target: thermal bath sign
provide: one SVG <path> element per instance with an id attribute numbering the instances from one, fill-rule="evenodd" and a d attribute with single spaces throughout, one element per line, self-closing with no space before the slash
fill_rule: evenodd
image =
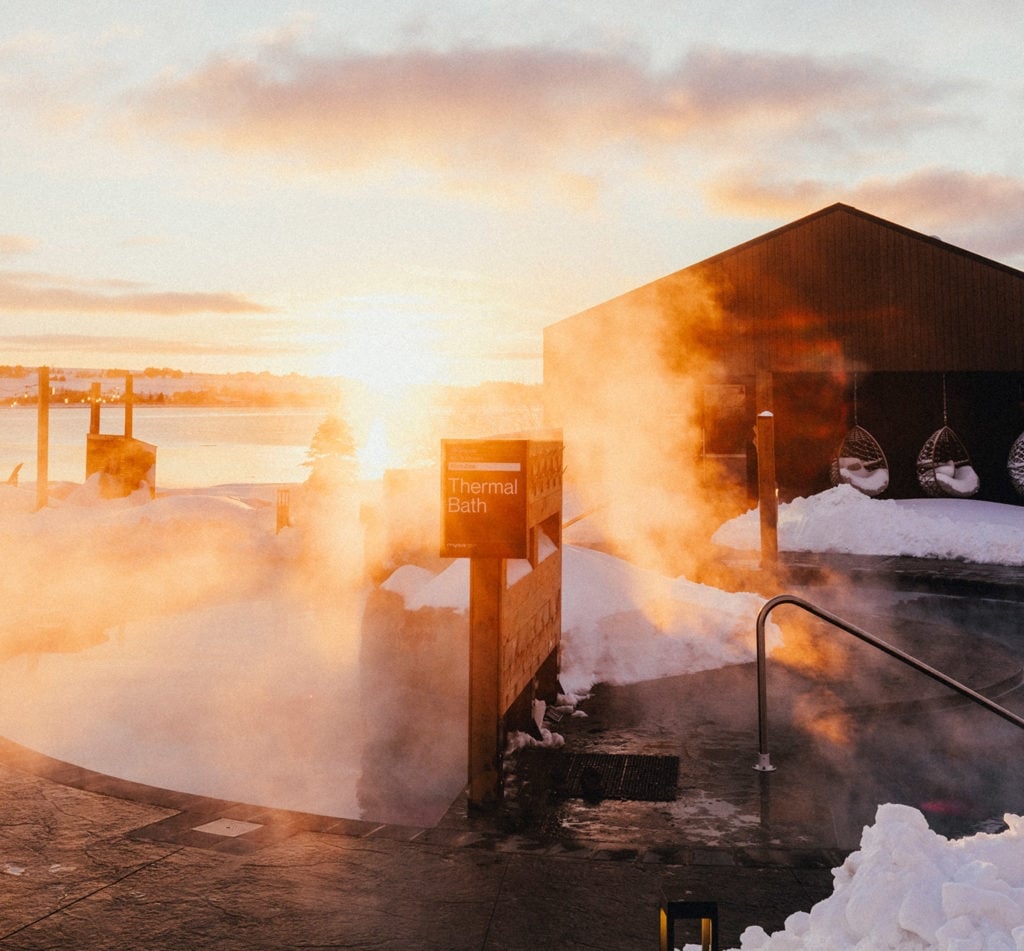
<path id="1" fill-rule="evenodd" d="M 528 531 L 527 522 L 527 477 L 528 440 L 494 440 L 442 440 L 442 464 L 441 487 L 442 523 L 441 555 L 446 557 L 527 558 Z"/>

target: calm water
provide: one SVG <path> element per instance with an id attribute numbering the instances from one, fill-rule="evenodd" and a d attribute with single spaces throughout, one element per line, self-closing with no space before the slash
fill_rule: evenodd
<path id="1" fill-rule="evenodd" d="M 135 407 L 133 415 L 133 437 L 157 446 L 157 488 L 199 487 L 235 483 L 297 483 L 305 480 L 309 471 L 302 465 L 315 430 L 326 414 L 325 410 L 259 410 L 236 408 Z M 91 411 L 86 407 L 51 407 L 49 422 L 49 480 L 81 483 L 85 477 L 85 449 Z M 37 440 L 37 411 L 35 407 L 0 408 L 0 481 L 4 481 L 17 463 L 24 463 L 20 475 L 22 483 L 36 481 Z M 123 407 L 103 407 L 100 429 L 103 434 L 121 434 L 124 430 Z"/>

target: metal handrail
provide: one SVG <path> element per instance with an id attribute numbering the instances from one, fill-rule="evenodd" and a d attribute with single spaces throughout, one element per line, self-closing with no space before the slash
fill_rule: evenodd
<path id="1" fill-rule="evenodd" d="M 1024 719 L 972 689 L 903 651 L 829 612 L 795 595 L 783 594 L 774 597 L 765 603 L 758 615 L 756 624 L 759 737 L 759 758 L 754 768 L 760 771 L 772 771 L 776 768 L 771 764 L 768 750 L 767 729 L 767 686 L 765 632 L 766 620 L 771 611 L 781 604 L 792 604 L 868 643 L 889 655 L 941 683 L 1024 730 Z"/>

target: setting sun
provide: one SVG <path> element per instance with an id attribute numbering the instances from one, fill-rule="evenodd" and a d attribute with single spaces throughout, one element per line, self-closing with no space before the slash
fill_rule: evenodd
<path id="1" fill-rule="evenodd" d="M 443 341 L 431 318 L 417 315 L 376 314 L 367 316 L 359 323 L 351 322 L 342 336 L 341 348 L 323 359 L 335 374 L 359 381 L 383 395 L 393 394 L 411 385 L 425 385 L 445 382 Z"/>

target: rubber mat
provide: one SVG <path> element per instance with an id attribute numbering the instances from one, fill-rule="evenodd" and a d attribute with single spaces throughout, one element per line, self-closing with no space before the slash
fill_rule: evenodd
<path id="1" fill-rule="evenodd" d="M 676 800 L 680 759 L 670 756 L 629 754 L 567 753 L 563 751 L 537 750 L 520 756 L 518 771 L 521 779 L 532 784 L 543 783 L 566 798 L 603 799 L 659 802 Z"/>

